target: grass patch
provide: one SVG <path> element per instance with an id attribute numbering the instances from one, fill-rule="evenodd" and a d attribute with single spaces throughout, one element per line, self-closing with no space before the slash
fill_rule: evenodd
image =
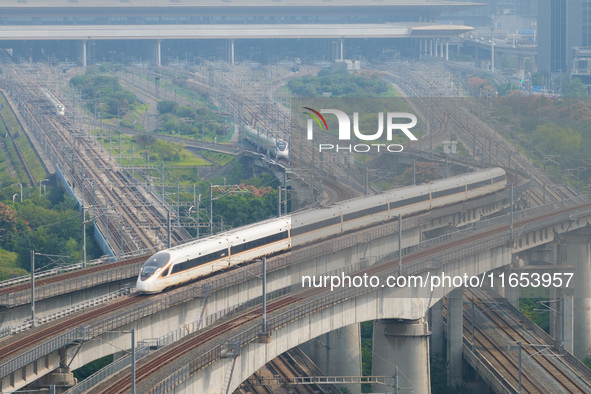
<path id="1" fill-rule="evenodd" d="M 11 252 L 0 248 L 0 281 L 22 276 L 28 275 L 28 272 L 25 270 L 17 267 L 16 263 L 17 257 L 17 253 Z"/>
<path id="2" fill-rule="evenodd" d="M 46 176 L 46 172 L 40 160 L 35 152 L 34 148 L 21 128 L 14 113 L 10 107 L 4 95 L 0 95 L 0 106 L 3 106 L 0 112 L 2 116 L 3 122 L 0 122 L 0 134 L 6 135 L 7 133 L 12 137 L 23 157 L 33 176 L 36 181 L 42 179 Z M 19 175 L 20 180 L 24 182 L 29 182 L 26 174 L 21 167 L 20 161 L 17 155 L 11 140 L 6 138 L 5 144 L 9 152 L 11 160 L 15 169 Z"/>
<path id="3" fill-rule="evenodd" d="M 204 158 L 218 165 L 223 166 L 224 166 L 231 162 L 234 158 L 234 156 L 222 153 L 204 150 L 199 153 L 204 157 Z"/>

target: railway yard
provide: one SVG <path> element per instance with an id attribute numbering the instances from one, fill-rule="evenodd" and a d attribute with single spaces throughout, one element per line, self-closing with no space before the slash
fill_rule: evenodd
<path id="1" fill-rule="evenodd" d="M 94 221 L 102 239 L 116 261 L 36 280 L 36 286 L 59 286 L 67 281 L 126 266 L 137 268 L 155 251 L 191 240 L 191 236 L 182 226 L 176 226 L 178 211 L 160 194 L 114 158 L 88 130 L 96 120 L 82 114 L 74 96 L 67 96 L 61 78 L 52 78 L 56 71 L 47 66 L 6 64 L 0 85 L 18 112 L 26 132 L 39 148 L 45 166 L 56 171 Z M 431 75 L 437 71 L 393 64 L 376 67 L 386 81 L 395 84 L 418 113 L 425 115 L 428 133 L 421 141 L 406 145 L 409 150 L 419 150 L 430 144 L 439 144 L 453 133 L 465 146 L 471 157 L 456 161 L 457 166 L 504 166 L 511 181 L 531 179 L 532 184 L 524 197 L 530 207 L 576 200 L 573 205 L 516 221 L 515 228 L 591 207 L 572 187 L 561 185 L 479 119 L 458 92 Z M 466 291 L 463 307 L 464 345 L 495 370 L 510 392 L 517 392 L 518 384 L 526 393 L 559 392 L 591 392 L 591 375 L 572 360 L 567 360 L 542 337 L 533 332 L 523 321 L 522 315 L 483 291 Z M 48 341 L 72 344 L 84 335 L 96 335 L 125 327 L 137 319 L 194 299 L 202 299 L 205 306 L 211 286 L 230 286 L 248 280 L 247 268 L 242 267 L 186 286 L 151 296 L 131 294 L 0 340 L 0 372 L 16 371 L 14 360 L 36 352 Z M 296 72 L 277 66 L 268 66 L 262 75 L 253 73 L 248 66 L 222 67 L 207 65 L 188 70 L 166 67 L 161 72 L 183 74 L 185 79 L 212 98 L 221 116 L 226 115 L 233 124 L 244 125 L 278 134 L 278 138 L 291 142 L 292 122 L 289 101 L 278 92 L 288 79 L 318 73 L 318 67 L 302 65 Z M 141 393 L 164 393 L 168 378 L 189 368 L 193 373 L 228 355 L 228 344 L 236 341 L 243 346 L 253 341 L 261 317 L 260 306 L 246 306 L 204 323 L 203 313 L 195 331 L 139 360 L 135 372 L 135 382 Z M 306 179 L 310 187 L 324 193 L 323 205 L 374 192 L 367 184 L 367 171 L 317 162 L 311 145 L 303 144 L 297 149 L 291 149 L 289 159 L 273 163 L 289 169 L 291 177 Z M 296 385 L 294 377 L 317 376 L 323 372 L 297 348 L 274 359 L 241 384 L 236 393 L 323 393 L 338 390 L 335 385 Z M 267 311 L 276 328 L 351 297 L 367 294 L 367 290 L 337 298 L 327 288 L 300 290 L 291 289 L 269 300 Z M 508 222 L 463 236 L 450 243 L 411 249 L 402 261 L 407 266 L 485 241 L 507 243 Z M 162 82 L 152 83 L 157 73 L 132 67 L 120 74 L 122 85 L 149 100 L 172 99 L 181 105 L 194 106 L 192 99 L 174 93 Z M 122 369 L 93 389 L 107 393 L 128 393 L 131 387 L 131 368 Z M 381 264 L 358 270 L 355 274 L 387 275 L 399 261 L 392 259 Z M 0 288 L 0 300 L 10 300 L 11 294 L 27 292 L 31 284 L 26 282 Z M 65 114 L 53 113 L 47 109 L 47 90 L 65 104 Z M 522 356 L 528 360 L 521 371 L 515 351 L 506 348 L 517 342 L 524 344 Z M 447 170 L 448 158 L 432 154 L 432 160 Z M 238 151 L 244 149 L 235 136 L 228 144 Z M 40 182 L 27 171 L 32 186 Z M 273 257 L 288 260 L 288 254 Z M 53 87 L 43 81 L 56 81 Z M 231 373 L 226 382 L 230 388 Z"/>

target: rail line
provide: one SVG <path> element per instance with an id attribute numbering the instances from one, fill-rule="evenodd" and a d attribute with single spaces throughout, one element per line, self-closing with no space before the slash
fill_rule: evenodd
<path id="1" fill-rule="evenodd" d="M 80 194 L 86 206 L 91 205 L 94 212 L 95 219 L 104 237 L 108 237 L 109 245 L 117 255 L 164 245 L 166 237 L 166 219 L 164 214 L 153 205 L 158 203 L 154 197 L 146 197 L 146 191 L 139 190 L 138 186 L 130 184 L 130 180 L 118 170 L 113 168 L 113 163 L 107 160 L 97 147 L 96 143 L 78 130 L 78 123 L 68 116 L 45 116 L 43 122 L 45 127 L 41 127 L 50 142 L 51 156 L 60 157 L 63 172 L 69 169 L 68 175 L 72 183 L 71 187 L 75 190 L 82 190 Z M 12 76 L 11 83 L 21 87 L 18 94 L 33 97 L 39 93 L 33 89 L 42 82 L 35 81 L 24 72 L 9 67 L 9 72 Z M 179 243 L 191 237 L 186 231 L 173 228 L 171 235 L 173 243 Z M 158 236 L 152 236 L 138 225 L 138 223 L 149 223 L 151 227 L 159 229 Z M 30 112 L 29 117 L 35 119 L 35 114 L 28 109 L 28 103 L 24 102 L 23 110 Z M 80 172 L 89 176 L 93 181 L 93 186 L 87 180 Z M 108 217 L 114 213 L 119 216 L 113 220 Z M 54 132 L 49 135 L 50 129 Z"/>
<path id="2" fill-rule="evenodd" d="M 522 343 L 522 358 L 533 360 L 541 372 L 538 376 L 530 376 L 528 368 L 522 368 L 522 391 L 526 393 L 542 393 L 551 390 L 549 382 L 544 382 L 539 379 L 550 377 L 560 389 L 570 393 L 588 393 L 591 387 L 582 377 L 578 380 L 573 378 L 573 374 L 578 375 L 576 371 L 568 369 L 573 373 L 567 373 L 568 365 L 559 362 L 561 355 L 547 345 L 519 322 L 506 313 L 500 313 L 493 298 L 484 291 L 477 289 L 465 289 L 464 300 L 471 301 L 463 304 L 463 333 L 464 343 L 472 344 L 472 322 L 473 316 L 470 306 L 472 301 L 476 311 L 487 319 L 489 326 L 484 327 L 482 322 L 474 322 L 474 345 L 476 352 L 483 355 L 500 374 L 514 391 L 518 392 L 519 373 L 518 356 L 511 357 L 511 351 L 506 347 L 511 344 Z M 447 304 L 444 302 L 444 319 L 447 319 Z M 545 348 L 549 351 L 545 354 L 539 350 L 540 346 Z M 499 343 L 499 336 L 503 336 L 504 343 Z M 492 334 L 492 330 L 496 331 L 497 335 Z"/>
<path id="3" fill-rule="evenodd" d="M 213 340 L 234 329 L 237 325 L 241 325 L 253 322 L 255 319 L 260 318 L 261 312 L 252 310 L 229 319 L 221 323 L 205 329 L 198 334 L 188 339 L 175 344 L 168 348 L 163 348 L 163 351 L 143 363 L 141 361 L 136 371 L 136 382 L 140 383 L 163 366 L 176 360 L 188 353 L 198 346 L 205 342 Z M 105 394 L 110 394 L 125 393 L 131 386 L 131 376 L 126 372 L 123 377 L 115 378 L 114 382 L 109 383 L 107 387 L 98 387 Z M 298 296 L 294 295 L 285 297 L 270 303 L 267 310 L 270 313 L 289 306 L 303 300 L 302 296 Z M 318 292 L 318 289 L 313 289 L 308 291 L 311 293 Z"/>
<path id="4" fill-rule="evenodd" d="M 59 333 L 71 328 L 75 328 L 98 317 L 106 315 L 110 313 L 129 306 L 141 301 L 143 298 L 135 295 L 130 295 L 107 305 L 102 306 L 95 308 L 91 311 L 80 314 L 62 321 L 58 321 L 54 324 L 48 324 L 44 325 L 38 330 L 28 331 L 22 335 L 16 335 L 22 339 L 15 339 L 15 337 L 10 337 L 6 340 L 0 342 L 0 353 L 2 361 L 7 357 L 25 349 L 37 343 L 52 337 Z M 7 344 L 2 344 L 5 342 L 11 342 Z"/>
<path id="5" fill-rule="evenodd" d="M 591 386 L 582 384 L 573 379 L 571 375 L 565 372 L 564 368 L 564 364 L 559 365 L 557 361 L 561 355 L 553 351 L 549 346 L 547 353 L 541 352 L 539 348 L 528 346 L 523 346 L 522 350 L 523 356 L 535 361 L 547 375 L 553 377 L 556 382 L 567 392 L 572 393 L 586 393 L 591 390 Z M 520 330 L 521 326 L 519 322 L 512 319 L 508 321 L 509 316 L 503 316 L 498 309 L 487 307 L 493 302 L 492 298 L 482 291 L 471 289 L 467 291 L 466 299 L 475 301 L 475 307 L 492 322 L 511 341 L 515 343 L 520 342 L 530 344 L 531 340 Z M 541 382 L 532 382 L 532 384 L 537 391 L 529 391 L 532 392 L 545 392 L 540 386 Z M 516 373 L 518 371 L 518 365 L 512 361 Z M 465 316 L 470 315 L 466 304 Z M 543 342 L 536 338 L 539 344 Z"/>
<path id="6" fill-rule="evenodd" d="M 201 331 L 198 335 L 189 342 L 177 345 L 154 359 L 145 362 L 151 367 L 146 367 L 144 374 L 154 372 L 161 368 L 165 361 L 170 362 L 170 357 L 176 358 L 175 352 L 179 351 L 187 352 L 198 346 L 215 339 L 234 328 L 241 326 L 260 316 L 260 312 L 250 312 L 232 319 L 224 325 L 225 328 L 211 332 L 207 329 L 205 332 Z M 482 233 L 480 232 L 457 240 L 453 243 L 447 243 L 424 249 L 406 256 L 404 260 L 404 264 L 408 264 L 433 255 L 438 255 L 451 249 L 461 247 L 468 244 L 482 240 Z M 398 259 L 393 259 L 392 261 L 368 268 L 351 275 L 351 276 L 374 275 L 380 275 L 390 271 L 397 263 Z M 322 293 L 328 291 L 328 289 L 320 288 L 305 290 L 299 293 L 276 302 L 283 302 L 285 299 L 296 298 L 300 301 Z M 548 213 L 531 218 L 524 219 L 519 221 L 516 226 L 520 226 L 549 217 L 572 211 L 569 209 L 563 209 L 557 211 Z M 119 377 L 115 379 L 120 383 L 115 391 L 106 391 L 109 393 L 118 393 L 123 392 L 129 388 L 130 384 L 129 372 L 126 377 Z M 502 224 L 486 230 L 486 237 L 489 238 L 508 231 L 509 224 Z M 591 202 L 580 206 L 591 206 Z M 281 307 L 285 307 L 291 305 L 291 303 L 287 303 Z M 178 350 L 176 346 L 181 346 L 182 350 Z M 232 327 L 228 327 L 231 321 Z"/>
<path id="7" fill-rule="evenodd" d="M 445 96 L 446 90 L 437 83 L 425 77 L 425 72 L 415 67 L 403 67 L 400 63 L 394 66 L 396 73 L 386 70 L 382 67 L 378 68 L 383 74 L 394 79 L 399 86 L 411 97 L 415 100 L 442 125 L 439 135 L 445 132 L 446 116 L 450 118 L 457 127 L 454 131 L 463 135 L 463 139 L 470 149 L 479 148 L 484 163 L 485 152 L 489 150 L 489 160 L 506 167 L 515 166 L 533 179 L 537 186 L 528 191 L 531 201 L 536 205 L 542 205 L 546 199 L 546 195 L 553 201 L 559 201 L 577 196 L 572 190 L 555 184 L 552 179 L 491 129 L 483 122 L 478 119 L 465 107 L 467 98 Z M 491 147 L 494 142 L 497 155 L 492 156 Z M 430 96 L 428 101 L 426 93 Z"/>

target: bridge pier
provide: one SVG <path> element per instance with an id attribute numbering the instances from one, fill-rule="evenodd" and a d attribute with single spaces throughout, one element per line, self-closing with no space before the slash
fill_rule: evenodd
<path id="1" fill-rule="evenodd" d="M 235 65 L 235 41 L 236 40 L 232 39 L 230 41 L 230 63 L 231 65 Z"/>
<path id="2" fill-rule="evenodd" d="M 159 68 L 162 64 L 161 59 L 161 46 L 162 40 L 156 40 L 154 43 L 154 62 Z"/>
<path id="3" fill-rule="evenodd" d="M 409 392 L 429 394 L 431 390 L 430 381 L 429 346 L 428 339 L 430 333 L 426 322 L 421 319 L 415 320 L 384 319 L 374 321 L 372 376 L 395 376 L 397 370 L 399 392 Z M 383 392 L 385 387 L 375 384 L 371 389 L 375 392 Z"/>
<path id="4" fill-rule="evenodd" d="M 550 335 L 556 340 L 569 352 L 573 353 L 573 331 L 574 293 L 572 289 L 551 288 L 551 302 L 549 303 L 550 323 Z"/>
<path id="5" fill-rule="evenodd" d="M 463 288 L 457 288 L 450 293 L 447 297 L 447 369 L 448 385 L 454 387 L 462 383 L 463 344 Z"/>
<path id="6" fill-rule="evenodd" d="M 332 331 L 302 345 L 301 348 L 320 369 L 328 376 L 361 376 L 361 351 L 360 324 L 351 324 L 351 325 Z M 356 394 L 361 393 L 361 388 L 359 384 L 355 385 L 351 384 L 346 386 L 352 394 Z"/>
<path id="7" fill-rule="evenodd" d="M 573 332 L 574 330 L 573 346 L 574 354 L 577 358 L 582 359 L 586 357 L 590 353 L 591 343 L 591 288 L 588 283 L 591 283 L 591 234 L 588 230 L 584 230 L 566 234 L 567 253 L 567 263 L 575 267 L 575 274 L 572 280 L 574 287 L 574 310 L 578 311 L 578 317 L 574 322 Z"/>
<path id="8" fill-rule="evenodd" d="M 83 40 L 81 41 L 80 52 L 80 60 L 83 67 L 86 67 L 87 65 L 87 40 Z"/>
<path id="9" fill-rule="evenodd" d="M 43 393 L 43 389 L 49 389 L 48 392 L 52 392 L 51 389 L 53 385 L 54 394 L 60 394 L 65 392 L 73 386 L 77 384 L 77 379 L 73 375 L 69 368 L 65 367 L 61 367 L 48 374 L 44 376 L 35 383 L 28 388 L 33 389 L 35 388 Z"/>
<path id="10" fill-rule="evenodd" d="M 443 305 L 442 300 L 438 300 L 429 310 L 429 327 L 431 332 L 430 341 L 430 348 L 431 354 L 443 356 L 445 343 L 444 341 L 443 320 Z"/>

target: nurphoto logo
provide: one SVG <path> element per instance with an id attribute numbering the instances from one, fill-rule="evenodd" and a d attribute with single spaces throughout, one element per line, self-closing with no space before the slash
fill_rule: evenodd
<path id="1" fill-rule="evenodd" d="M 384 123 L 386 123 L 386 139 L 388 142 L 393 141 L 394 131 L 399 130 L 412 141 L 418 140 L 409 129 L 413 128 L 417 123 L 417 119 L 414 114 L 403 112 L 387 112 L 384 116 L 384 112 L 378 112 L 378 130 L 372 134 L 368 134 L 362 133 L 359 129 L 359 113 L 354 111 L 352 126 L 354 137 L 361 141 L 372 141 L 377 142 L 383 137 L 384 131 Z M 338 123 L 338 140 L 351 142 L 352 138 L 351 131 L 351 119 L 345 112 L 337 109 L 322 109 L 319 111 L 309 107 L 302 107 L 305 111 L 302 112 L 310 117 L 307 121 L 307 140 L 313 140 L 314 136 L 314 123 L 316 123 L 320 129 L 328 132 L 329 128 L 326 120 L 323 114 L 331 114 L 336 116 Z M 364 153 L 373 150 L 380 152 L 385 151 L 395 153 L 403 151 L 403 145 L 394 143 L 390 144 L 382 143 L 340 144 L 320 143 L 318 146 L 319 152 L 328 151 L 340 152 L 340 151 Z M 407 120 L 401 124 L 400 120 Z"/>

